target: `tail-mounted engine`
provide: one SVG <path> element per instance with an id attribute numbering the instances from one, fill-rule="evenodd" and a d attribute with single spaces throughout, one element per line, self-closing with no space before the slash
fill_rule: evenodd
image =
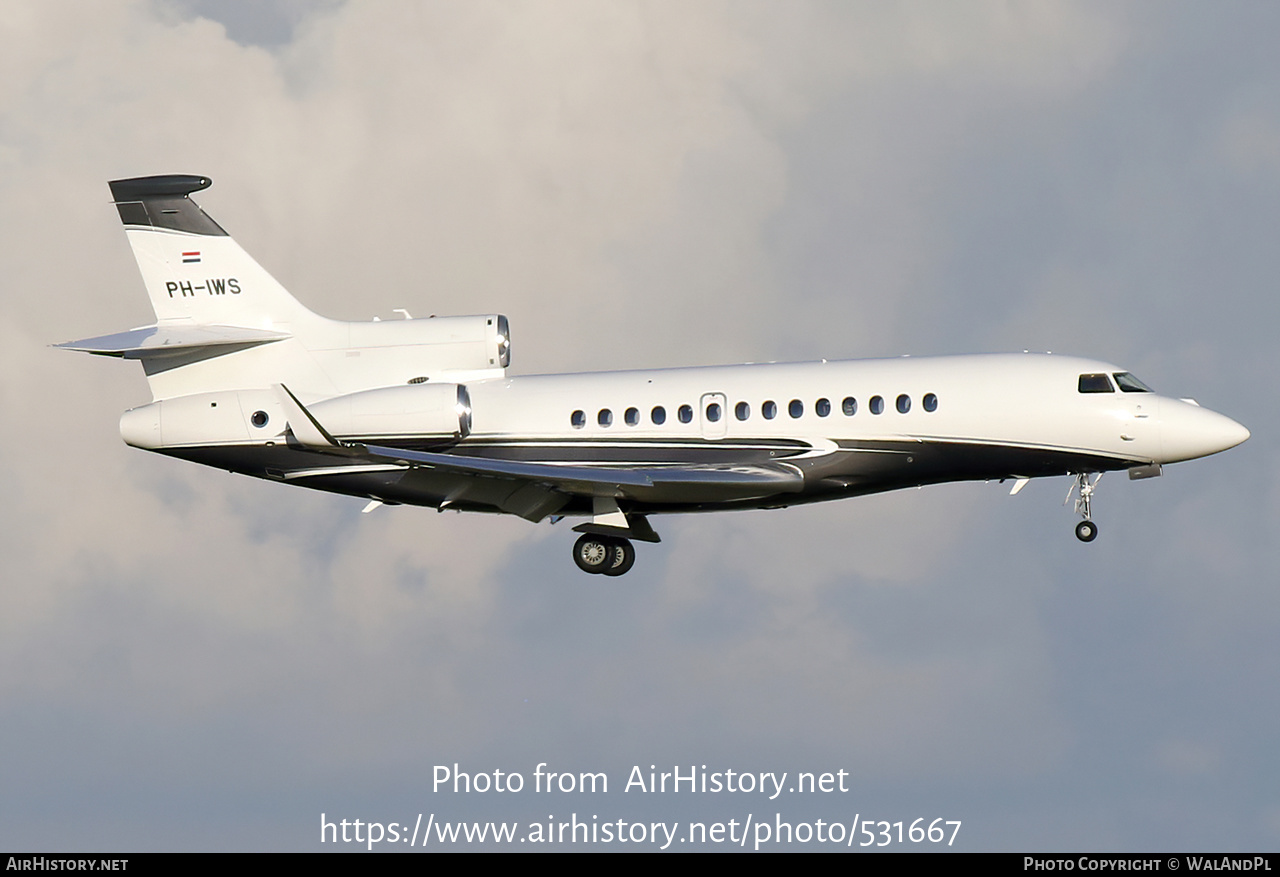
<path id="1" fill-rule="evenodd" d="M 310 413 L 336 438 L 343 441 L 370 442 L 399 447 L 438 446 L 465 438 L 471 432 L 472 416 L 470 399 L 465 385 L 448 383 L 421 383 L 363 391 L 333 398 L 309 406 Z"/>
<path id="2" fill-rule="evenodd" d="M 333 349 L 342 353 L 343 367 L 352 368 L 348 352 L 358 351 L 363 361 L 360 368 L 369 370 L 370 378 L 384 383 L 428 377 L 432 380 L 447 379 L 449 374 L 491 377 L 510 365 L 510 337 L 508 320 L 504 315 L 491 314 L 474 316 L 452 316 L 421 319 L 379 321 L 347 324 L 350 332 Z"/>

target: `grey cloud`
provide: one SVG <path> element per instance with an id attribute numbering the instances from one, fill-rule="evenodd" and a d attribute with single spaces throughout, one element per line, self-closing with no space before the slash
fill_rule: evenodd
<path id="1" fill-rule="evenodd" d="M 24 5 L 8 17 L 0 69 L 0 351 L 7 509 L 0 533 L 0 727 L 8 744 L 0 781 L 13 797 L 0 835 L 28 849 L 313 848 L 317 814 L 343 807 L 367 819 L 436 805 L 487 818 L 541 819 L 546 802 L 436 799 L 427 790 L 434 763 L 530 770 L 539 760 L 582 771 L 674 760 L 762 769 L 849 769 L 857 778 L 856 808 L 961 817 L 964 848 L 1265 848 L 1276 839 L 1273 742 L 1276 492 L 1273 303 L 1275 14 L 1265 5 L 980 4 L 959 15 L 947 4 L 274 4 L 267 7 L 121 3 Z M 582 577 L 567 561 L 568 529 L 399 508 L 360 515 L 360 502 L 252 482 L 124 448 L 115 432 L 118 412 L 147 398 L 131 365 L 67 355 L 45 344 L 146 323 L 150 316 L 104 186 L 114 176 L 189 170 L 217 180 L 199 201 L 306 304 L 337 317 L 501 310 L 512 317 L 518 371 L 1042 347 L 1130 361 L 1146 380 L 1243 419 L 1255 438 L 1223 457 L 1174 467 L 1158 482 L 1103 481 L 1100 541 L 1085 548 L 1070 537 L 1064 481 L 1035 482 L 1012 500 L 1003 485 L 955 485 L 816 508 L 658 521 L 663 537 L 621 586 Z M 705 815 L 723 805 L 610 795 L 600 812 Z M 794 819 L 837 816 L 848 798 L 787 802 Z"/>

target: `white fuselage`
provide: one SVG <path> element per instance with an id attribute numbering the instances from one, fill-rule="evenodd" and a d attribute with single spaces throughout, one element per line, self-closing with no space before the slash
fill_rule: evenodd
<path id="1" fill-rule="evenodd" d="M 633 498 L 633 508 L 646 511 L 785 505 L 953 480 L 1032 477 L 1141 467 L 1195 458 L 1239 444 L 1249 433 L 1233 421 L 1189 402 L 1145 392 L 1080 392 L 1079 376 L 1123 373 L 1112 364 L 1066 356 L 1003 354 L 733 366 L 511 377 L 469 382 L 471 433 L 441 449 L 437 433 L 335 434 L 340 440 L 414 448 L 416 437 L 450 455 L 576 467 L 690 467 L 783 464 L 801 471 L 805 485 L 796 495 L 689 488 L 651 491 L 647 499 Z M 163 400 L 126 413 L 120 426 L 128 443 L 259 476 L 279 477 L 317 488 L 437 507 L 456 494 L 456 476 L 434 478 L 383 464 L 344 467 L 290 442 L 289 416 L 272 390 L 238 390 Z M 482 491 L 453 503 L 479 510 L 505 510 Z M 306 400 L 323 422 L 325 401 Z M 590 508 L 579 503 L 563 511 L 586 513 Z"/>
<path id="2" fill-rule="evenodd" d="M 1097 536 L 1089 508 L 1097 472 L 1126 469 L 1136 478 L 1154 477 L 1165 464 L 1224 451 L 1249 437 L 1243 426 L 1190 402 L 1156 395 L 1131 375 L 1105 362 L 1053 355 L 982 355 L 732 366 L 509 377 L 511 342 L 507 319 L 497 314 L 382 322 L 343 322 L 320 317 L 296 300 L 188 197 L 212 183 L 198 175 L 164 175 L 111 181 L 112 196 L 157 318 L 155 325 L 62 344 L 63 348 L 141 361 L 155 401 L 124 413 L 120 431 L 128 444 L 244 474 L 391 503 L 513 514 L 535 521 L 566 515 L 591 516 L 573 552 L 583 570 L 620 576 L 635 560 L 630 540 L 659 541 L 646 516 L 651 513 L 786 506 L 948 481 L 1076 475 L 1079 492 L 1077 537 L 1086 542 Z"/>
<path id="3" fill-rule="evenodd" d="M 529 440 L 617 446 L 654 441 L 694 444 L 792 438 L 819 447 L 842 440 L 965 441 L 1082 450 L 1123 459 L 1162 460 L 1155 394 L 1078 394 L 1075 383 L 1079 373 L 1122 371 L 1113 365 L 1074 358 L 1013 354 L 767 364 L 519 377 L 470 384 L 474 441 Z M 718 420 L 708 418 L 709 405 L 720 404 Z M 653 410 L 660 407 L 666 417 L 661 424 L 654 423 Z M 572 425 L 574 411 L 583 412 L 582 427 Z M 638 415 L 634 424 L 627 423 L 626 412 L 633 407 Z M 682 405 L 693 412 L 687 423 L 680 420 Z M 926 409 L 925 396 L 937 399 L 932 411 Z M 767 403 L 775 405 L 774 417 L 765 417 Z"/>

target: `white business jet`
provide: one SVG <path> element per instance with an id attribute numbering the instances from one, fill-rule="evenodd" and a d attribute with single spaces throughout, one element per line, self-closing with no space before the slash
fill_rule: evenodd
<path id="1" fill-rule="evenodd" d="M 122 415 L 120 431 L 128 445 L 261 478 L 369 499 L 369 506 L 399 504 L 518 515 L 532 522 L 585 516 L 572 556 L 586 572 L 623 575 L 636 560 L 632 541 L 659 542 L 650 514 L 783 507 L 950 481 L 1011 479 L 1015 494 L 1033 477 L 1073 475 L 1078 539 L 1090 543 L 1099 532 L 1091 516 L 1094 488 L 1104 472 L 1126 470 L 1136 479 L 1160 476 L 1163 465 L 1226 451 L 1250 437 L 1244 426 L 1187 400 L 1158 396 L 1129 372 L 1109 363 L 1063 356 L 1006 354 L 690 368 L 509 377 L 510 337 L 506 317 L 495 315 L 357 322 L 326 320 L 303 307 L 188 196 L 212 183 L 206 176 L 167 175 L 113 181 L 109 186 L 158 319 L 149 327 L 57 345 L 68 349 L 141 361 L 155 400 Z"/>

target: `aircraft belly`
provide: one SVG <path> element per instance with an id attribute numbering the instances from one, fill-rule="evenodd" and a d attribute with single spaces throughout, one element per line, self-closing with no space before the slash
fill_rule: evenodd
<path id="1" fill-rule="evenodd" d="M 654 442 L 590 443 L 526 441 L 467 441 L 456 446 L 448 456 L 546 464 L 570 464 L 603 467 L 595 495 L 610 496 L 639 512 L 656 513 L 738 508 L 765 508 L 823 501 L 949 481 L 1061 475 L 1084 470 L 1117 470 L 1143 463 L 1088 450 L 1000 444 L 942 438 L 840 439 L 828 453 L 816 453 L 813 444 L 797 440 L 689 443 Z M 577 514 L 590 509 L 590 497 L 538 478 L 517 478 L 405 464 L 353 451 L 347 456 L 288 445 L 220 445 L 165 449 L 161 453 L 252 476 L 325 491 L 417 506 L 515 514 L 535 522 L 555 513 Z M 803 474 L 803 485 L 780 474 L 776 484 L 745 479 L 740 483 L 697 479 L 701 470 L 784 464 Z M 610 484 L 608 468 L 648 473 L 652 484 Z"/>
<path id="2" fill-rule="evenodd" d="M 1142 462 L 1090 450 L 923 437 L 915 439 L 874 440 L 840 440 L 838 453 L 796 463 L 805 472 L 806 494 L 835 492 L 856 495 L 951 481 L 1053 476 L 1086 470 L 1101 471 L 1124 469 Z"/>
<path id="3" fill-rule="evenodd" d="M 797 493 L 779 493 L 767 496 L 709 501 L 686 498 L 682 501 L 656 501 L 637 504 L 637 510 L 652 514 L 786 507 L 854 497 L 931 484 L 969 480 L 996 480 L 1014 477 L 1047 477 L 1082 471 L 1108 471 L 1128 468 L 1142 463 L 1084 449 L 1009 446 L 950 440 L 921 439 L 899 440 L 841 440 L 838 452 L 791 462 L 804 473 L 805 488 Z"/>

